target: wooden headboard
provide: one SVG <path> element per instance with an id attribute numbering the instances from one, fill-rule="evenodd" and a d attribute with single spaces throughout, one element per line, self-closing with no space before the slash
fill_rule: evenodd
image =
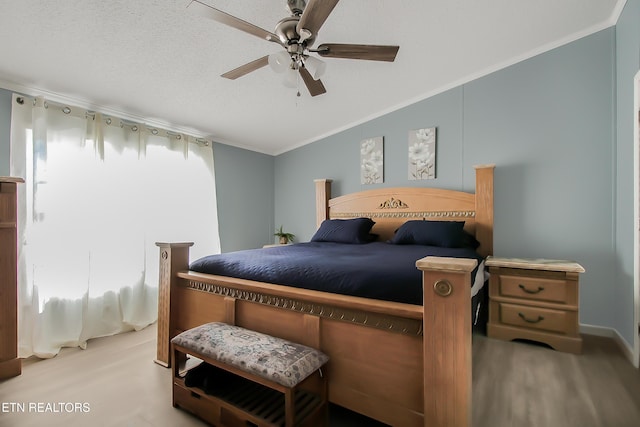
<path id="1" fill-rule="evenodd" d="M 324 219 L 343 219 L 361 217 L 369 217 L 376 222 L 371 232 L 380 235 L 379 240 L 385 241 L 391 238 L 398 227 L 407 220 L 430 220 L 465 221 L 465 229 L 476 237 L 481 244 L 477 251 L 484 257 L 493 254 L 493 194 L 494 190 L 493 179 L 495 165 L 475 166 L 476 176 L 475 194 L 461 191 L 419 187 L 401 187 L 367 190 L 333 198 L 331 198 L 331 179 L 315 179 L 316 196 L 317 227 Z"/>

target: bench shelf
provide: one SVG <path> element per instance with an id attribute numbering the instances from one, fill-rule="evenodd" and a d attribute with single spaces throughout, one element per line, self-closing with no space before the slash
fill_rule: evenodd
<path id="1" fill-rule="evenodd" d="M 174 407 L 184 409 L 212 425 L 223 427 L 323 427 L 327 425 L 328 415 L 327 383 L 320 368 L 329 360 L 327 356 L 312 348 L 228 324 L 213 322 L 185 331 L 174 338 L 171 343 L 171 352 L 173 373 L 172 398 Z M 193 367 L 195 360 L 202 362 Z"/>
<path id="2" fill-rule="evenodd" d="M 285 426 L 285 397 L 283 393 L 236 375 L 225 377 L 225 385 L 207 394 L 201 387 L 187 387 L 183 378 L 174 378 L 173 389 L 173 406 L 183 409 L 214 425 L 281 427 Z M 297 393 L 294 401 L 295 411 L 295 426 L 316 426 L 325 424 L 312 420 L 324 417 L 322 397 L 308 391 L 302 390 Z"/>

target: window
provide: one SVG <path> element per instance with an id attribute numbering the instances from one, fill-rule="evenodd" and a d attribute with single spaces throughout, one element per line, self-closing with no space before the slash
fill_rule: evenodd
<path id="1" fill-rule="evenodd" d="M 158 241 L 195 241 L 192 257 L 220 252 L 217 219 L 212 143 L 200 139 L 38 99 L 32 100 L 14 95 L 11 129 L 11 173 L 25 178 L 19 197 L 19 356 L 52 357 L 64 346 L 84 346 L 89 338 L 142 328 L 156 321 L 157 305 Z"/>

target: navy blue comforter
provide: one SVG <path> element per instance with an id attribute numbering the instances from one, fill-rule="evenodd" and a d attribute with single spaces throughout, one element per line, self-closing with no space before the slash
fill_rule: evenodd
<path id="1" fill-rule="evenodd" d="M 422 272 L 415 267 L 416 261 L 426 256 L 435 256 L 468 258 L 477 259 L 479 264 L 483 259 L 471 248 L 447 248 L 417 245 L 396 245 L 379 242 L 358 245 L 322 242 L 311 242 L 290 245 L 234 252 L 208 256 L 191 263 L 190 270 L 198 272 L 246 279 L 341 294 L 422 305 Z"/>

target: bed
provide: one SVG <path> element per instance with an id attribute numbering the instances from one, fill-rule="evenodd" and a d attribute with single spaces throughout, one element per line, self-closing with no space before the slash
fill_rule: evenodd
<path id="1" fill-rule="evenodd" d="M 464 222 L 464 230 L 475 237 L 479 245 L 475 250 L 479 257 L 427 256 L 415 262 L 415 266 L 422 276 L 423 290 L 420 301 L 387 301 L 373 297 L 324 291 L 314 287 L 300 288 L 251 279 L 189 271 L 189 242 L 160 243 L 160 267 L 157 362 L 169 367 L 169 340 L 182 331 L 212 321 L 223 321 L 318 348 L 331 357 L 327 368 L 330 401 L 388 424 L 398 426 L 454 426 L 470 425 L 471 409 L 471 378 L 472 284 L 479 262 L 493 252 L 493 165 L 476 166 L 475 193 L 429 188 L 391 188 L 368 190 L 331 198 L 331 180 L 316 180 L 316 221 L 319 228 L 328 220 L 371 218 L 375 223 L 371 231 L 380 243 L 394 238 L 395 231 L 408 221 L 422 220 Z M 283 248 L 270 248 L 262 250 L 276 252 Z"/>

